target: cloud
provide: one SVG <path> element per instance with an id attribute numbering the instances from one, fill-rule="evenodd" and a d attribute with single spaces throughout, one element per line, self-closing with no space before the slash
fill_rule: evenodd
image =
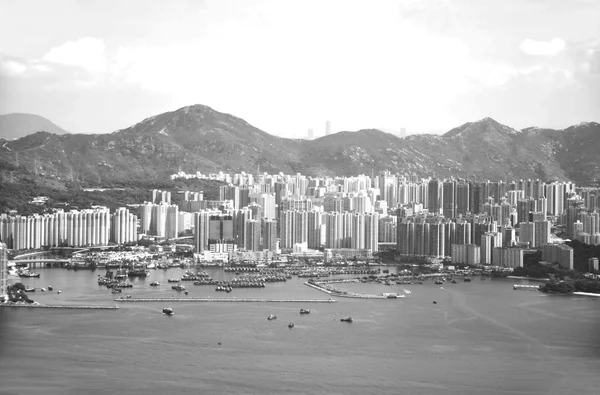
<path id="1" fill-rule="evenodd" d="M 69 41 L 57 47 L 53 47 L 48 53 L 44 55 L 43 60 L 53 63 L 70 66 L 80 67 L 91 74 L 95 74 L 105 72 L 107 68 L 107 61 L 105 55 L 105 46 L 103 41 L 99 39 L 91 37 L 86 37 L 73 41 Z"/>
<path id="2" fill-rule="evenodd" d="M 537 41 L 529 39 L 525 39 L 520 46 L 521 51 L 529 55 L 536 56 L 554 56 L 563 51 L 566 45 L 565 41 L 559 38 L 555 38 L 549 41 Z"/>
<path id="3" fill-rule="evenodd" d="M 10 77 L 19 76 L 23 74 L 27 71 L 27 66 L 24 64 L 12 59 L 9 59 L 0 61 L 0 74 L 5 75 Z"/>

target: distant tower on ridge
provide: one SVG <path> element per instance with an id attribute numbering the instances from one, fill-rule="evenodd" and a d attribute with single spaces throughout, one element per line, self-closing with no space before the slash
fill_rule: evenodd
<path id="1" fill-rule="evenodd" d="M 330 121 L 326 121 L 326 132 L 325 134 L 326 136 L 331 134 L 331 123 Z"/>
<path id="2" fill-rule="evenodd" d="M 308 140 L 312 140 L 314 137 L 314 133 L 313 129 L 308 129 L 308 133 L 307 136 Z"/>

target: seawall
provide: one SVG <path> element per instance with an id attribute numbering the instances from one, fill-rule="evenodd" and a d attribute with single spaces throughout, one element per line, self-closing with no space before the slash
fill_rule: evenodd
<path id="1" fill-rule="evenodd" d="M 242 303 L 335 303 L 336 301 L 332 299 L 268 299 L 246 298 L 128 298 L 118 298 L 114 301 L 123 302 L 186 302 L 190 303 L 195 302 Z"/>
<path id="2" fill-rule="evenodd" d="M 5 303 L 0 305 L 0 307 L 21 308 L 40 308 L 63 309 L 75 309 L 98 310 L 110 310 L 119 309 L 119 306 L 115 305 L 107 306 L 109 305 L 63 305 L 29 304 L 15 304 Z"/>
<path id="3" fill-rule="evenodd" d="M 530 277 L 514 276 L 508 276 L 505 278 L 513 279 L 517 279 L 535 281 L 549 281 L 549 278 L 534 278 Z"/>

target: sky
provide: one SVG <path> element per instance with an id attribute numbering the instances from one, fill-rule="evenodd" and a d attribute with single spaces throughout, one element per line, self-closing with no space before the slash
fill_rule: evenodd
<path id="1" fill-rule="evenodd" d="M 327 119 L 333 132 L 377 128 L 393 132 L 405 128 L 408 133 L 443 133 L 464 123 L 488 117 L 518 129 L 530 126 L 562 128 L 585 121 L 600 121 L 600 0 L 460 0 L 352 1 L 316 0 L 232 1 L 0 0 L 0 114 L 18 112 L 42 115 L 71 133 L 108 133 L 133 125 L 146 117 L 194 104 L 203 104 L 221 112 L 232 114 L 273 135 L 301 139 L 312 128 L 316 136 L 323 136 Z"/>

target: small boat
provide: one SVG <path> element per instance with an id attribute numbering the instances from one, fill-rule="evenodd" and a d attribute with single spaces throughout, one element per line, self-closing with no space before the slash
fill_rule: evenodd
<path id="1" fill-rule="evenodd" d="M 163 308 L 162 313 L 169 316 L 173 315 L 174 313 L 173 309 L 169 307 L 165 308 Z"/>
<path id="2" fill-rule="evenodd" d="M 433 304 L 437 304 L 437 301 L 433 301 Z"/>
<path id="3" fill-rule="evenodd" d="M 270 320 L 272 320 L 277 319 L 277 316 L 272 314 L 270 314 L 267 319 Z"/>
<path id="4" fill-rule="evenodd" d="M 181 285 L 177 284 L 179 285 L 172 286 L 172 289 L 178 291 L 185 291 L 185 286 Z"/>
<path id="5" fill-rule="evenodd" d="M 172 278 L 167 280 L 169 283 L 176 283 L 180 281 L 181 280 L 177 279 Z"/>
<path id="6" fill-rule="evenodd" d="M 120 288 L 114 288 L 111 292 L 112 294 L 121 293 L 122 293 L 122 289 Z"/>
<path id="7" fill-rule="evenodd" d="M 445 283 L 441 280 L 436 280 L 435 283 L 437 285 L 439 285 Z"/>
<path id="8" fill-rule="evenodd" d="M 158 281 L 154 281 L 150 283 L 150 286 L 159 286 L 160 284 L 160 282 Z"/>
<path id="9" fill-rule="evenodd" d="M 46 292 L 46 288 L 41 288 L 41 292 Z"/>
<path id="10" fill-rule="evenodd" d="M 126 297 L 127 299 L 131 299 L 132 297 L 132 295 L 127 295 Z"/>
<path id="11" fill-rule="evenodd" d="M 294 327 L 294 324 L 293 323 L 289 323 L 288 325 L 288 329 L 289 327 L 290 329 Z"/>
<path id="12" fill-rule="evenodd" d="M 20 274 L 19 272 L 19 277 L 26 278 L 38 278 L 40 277 L 40 273 L 28 272 L 21 272 Z"/>
<path id="13" fill-rule="evenodd" d="M 300 314 L 310 314 L 310 310 L 302 309 L 300 309 Z"/>
<path id="14" fill-rule="evenodd" d="M 63 291 L 59 290 L 58 289 L 57 294 L 61 294 L 62 292 Z"/>
<path id="15" fill-rule="evenodd" d="M 350 317 L 340 319 L 341 322 L 345 322 L 352 323 L 353 321 L 352 317 L 348 316 Z"/>
<path id="16" fill-rule="evenodd" d="M 53 291 L 53 287 L 50 285 L 49 284 L 47 288 L 48 290 L 49 291 Z"/>
<path id="17" fill-rule="evenodd" d="M 35 288 L 25 288 L 25 292 L 35 292 Z"/>

